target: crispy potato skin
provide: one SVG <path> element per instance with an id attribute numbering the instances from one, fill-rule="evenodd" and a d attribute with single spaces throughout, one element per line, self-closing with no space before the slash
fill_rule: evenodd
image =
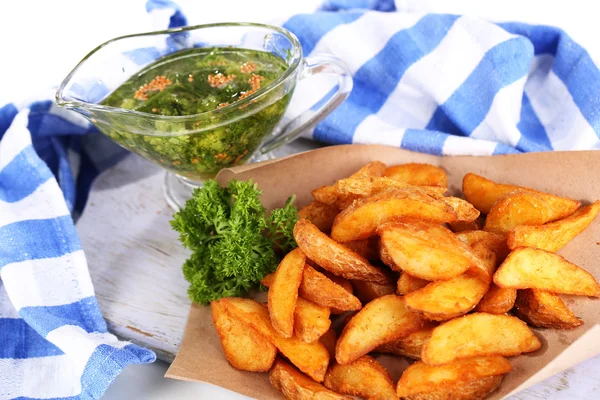
<path id="1" fill-rule="evenodd" d="M 355 241 L 345 242 L 342 245 L 347 248 L 356 253 L 368 260 L 379 260 L 379 238 L 376 236 L 374 236 L 369 238 Z"/>
<path id="2" fill-rule="evenodd" d="M 558 293 L 600 297 L 600 286 L 593 276 L 583 269 L 567 261 L 561 256 L 543 250 L 531 248 L 516 248 L 507 258 L 494 274 L 494 283 L 500 287 L 518 289 L 537 289 Z"/>
<path id="3" fill-rule="evenodd" d="M 345 365 L 341 365 L 337 363 L 333 363 L 328 370 L 324 382 L 325 387 L 335 392 L 359 397 L 370 400 L 397 400 L 395 389 L 392 381 L 387 370 L 373 358 L 365 355 L 350 363 Z"/>
<path id="4" fill-rule="evenodd" d="M 466 231 L 474 231 L 483 229 L 484 223 L 484 219 L 482 215 L 473 221 L 455 221 L 449 223 L 450 228 L 453 232 L 458 233 Z"/>
<path id="5" fill-rule="evenodd" d="M 386 191 L 354 201 L 351 205 L 338 214 L 332 227 L 331 237 L 338 242 L 344 242 L 367 238 L 376 234 L 378 226 L 392 219 L 403 217 L 420 218 L 437 222 L 449 222 L 457 220 L 456 212 L 447 204 L 421 191 L 402 189 L 391 189 Z"/>
<path id="6" fill-rule="evenodd" d="M 423 186 L 434 186 L 447 187 L 448 183 L 447 173 L 441 168 L 430 164 L 416 163 L 407 163 L 388 167 L 382 175 L 396 181 L 412 185 Z"/>
<path id="7" fill-rule="evenodd" d="M 444 321 L 465 314 L 475 308 L 488 289 L 488 284 L 474 277 L 464 274 L 449 280 L 433 282 L 421 289 L 408 293 L 405 297 L 406 306 L 410 309 L 421 314 L 427 319 L 437 321 Z"/>
<path id="8" fill-rule="evenodd" d="M 503 314 L 509 312 L 515 304 L 515 301 L 517 297 L 517 289 L 501 288 L 492 283 L 488 291 L 481 300 L 475 309 L 478 312 L 483 312 L 493 314 Z"/>
<path id="9" fill-rule="evenodd" d="M 322 385 L 312 380 L 297 370 L 291 365 L 279 358 L 275 362 L 269 373 L 270 381 L 274 388 L 283 393 L 286 399 L 295 400 L 310 400 L 314 399 L 323 400 L 351 400 L 347 397 L 336 393 L 329 390 Z"/>
<path id="10" fill-rule="evenodd" d="M 419 278 L 414 277 L 406 272 L 402 272 L 397 282 L 397 295 L 406 295 L 410 293 L 420 289 L 428 285 L 430 281 Z"/>
<path id="11" fill-rule="evenodd" d="M 321 306 L 300 297 L 298 297 L 294 314 L 294 332 L 298 338 L 307 343 L 312 343 L 319 339 L 323 334 L 329 330 L 331 324 L 330 315 L 330 309 L 327 307 Z"/>
<path id="12" fill-rule="evenodd" d="M 359 299 L 352 294 L 352 288 L 350 285 L 350 292 L 310 266 L 305 265 L 303 277 L 299 290 L 299 295 L 306 299 L 322 306 L 329 307 L 340 311 L 349 311 L 362 309 L 362 305 Z"/>
<path id="13" fill-rule="evenodd" d="M 288 338 L 292 336 L 294 331 L 294 312 L 298 295 L 298 291 L 302 278 L 306 257 L 300 249 L 294 249 L 283 258 L 276 271 L 271 285 L 268 292 L 268 306 L 270 318 L 274 329 L 283 337 Z"/>
<path id="14" fill-rule="evenodd" d="M 488 357 L 477 357 L 469 359 L 455 361 L 451 363 L 439 366 L 430 366 L 420 361 L 413 364 L 404 371 L 397 385 L 397 395 L 403 399 L 422 399 L 426 400 L 449 399 L 447 400 L 462 399 L 468 400 L 475 399 L 483 399 L 499 385 L 503 375 L 511 371 L 513 366 L 502 356 L 490 356 Z M 490 380 L 492 377 L 501 379 Z"/>
<path id="15" fill-rule="evenodd" d="M 432 334 L 433 330 L 437 325 L 435 322 L 425 322 L 423 327 L 417 331 L 414 332 L 404 338 L 378 346 L 375 350 L 376 352 L 396 354 L 397 355 L 407 357 L 416 360 L 420 360 L 423 346 L 428 342 Z"/>
<path id="16" fill-rule="evenodd" d="M 406 272 L 415 277 L 427 280 L 446 280 L 462 274 L 473 265 L 481 262 L 472 252 L 469 246 L 460 240 L 448 229 L 441 226 L 422 221 L 411 220 L 404 222 L 395 222 L 386 224 L 380 227 L 378 231 L 381 237 L 381 242 L 396 265 Z"/>
<path id="17" fill-rule="evenodd" d="M 316 200 L 326 204 L 334 205 L 335 204 L 340 208 L 345 208 L 344 206 L 340 207 L 341 204 L 337 204 L 339 199 L 339 194 L 334 185 L 330 186 L 324 186 L 312 191 L 312 195 Z M 382 176 L 386 168 L 385 164 L 377 161 L 366 164 L 348 178 L 358 179 L 363 178 L 378 177 Z"/>
<path id="18" fill-rule="evenodd" d="M 435 328 L 429 341 L 423 348 L 422 361 L 429 365 L 442 365 L 458 360 L 472 357 L 498 355 L 507 356 L 512 356 L 527 352 L 535 351 L 541 347 L 541 343 L 528 326 L 518 318 L 506 315 L 496 315 L 484 313 L 473 313 L 446 322 Z"/>
<path id="19" fill-rule="evenodd" d="M 302 208 L 298 212 L 299 219 L 309 219 L 317 228 L 323 232 L 329 232 L 335 218 L 339 212 L 338 208 L 334 205 L 326 204 L 315 200 L 308 205 Z"/>
<path id="20" fill-rule="evenodd" d="M 481 176 L 471 173 L 469 173 L 464 176 L 462 186 L 462 190 L 466 200 L 475 206 L 481 213 L 488 214 L 498 198 L 507 193 L 517 190 L 521 190 L 525 189 L 519 186 L 496 183 Z"/>
<path id="21" fill-rule="evenodd" d="M 585 230 L 591 224 L 598 214 L 600 210 L 600 201 L 597 201 L 590 205 L 582 207 L 566 218 L 539 226 L 517 226 L 508 233 L 508 248 L 513 249 L 520 247 L 533 247 L 552 252 L 558 251 L 574 238 Z"/>
<path id="22" fill-rule="evenodd" d="M 362 310 L 352 317 L 343 330 L 336 345 L 336 361 L 341 364 L 347 364 L 368 353 L 380 345 L 406 336 L 422 327 L 423 321 L 417 314 L 410 311 L 406 306 L 403 298 L 393 295 L 387 295 L 374 300 L 366 305 Z"/>
<path id="23" fill-rule="evenodd" d="M 391 276 L 389 280 L 386 284 L 381 284 L 373 282 L 364 281 L 356 280 L 351 281 L 355 294 L 360 300 L 364 304 L 368 303 L 373 300 L 380 297 L 391 294 L 394 294 L 396 289 L 396 285 Z"/>
<path id="24" fill-rule="evenodd" d="M 299 220 L 294 227 L 294 237 L 299 247 L 306 255 L 309 258 L 325 269 L 336 275 L 342 276 L 347 279 L 357 279 L 371 281 L 381 283 L 385 283 L 387 279 L 384 273 L 372 265 L 363 257 L 333 240 L 323 233 L 313 224 L 307 220 Z"/>
<path id="25" fill-rule="evenodd" d="M 519 290 L 515 304 L 515 314 L 522 319 L 531 325 L 538 327 L 560 329 L 573 329 L 583 325 L 584 322 L 573 314 L 558 295 L 545 291 L 530 289 Z"/>
<path id="26" fill-rule="evenodd" d="M 334 329 L 330 327 L 328 331 L 319 338 L 319 340 L 325 347 L 329 353 L 331 361 L 335 361 L 335 348 L 337 340 L 337 335 Z"/>
<path id="27" fill-rule="evenodd" d="M 492 282 L 494 273 L 497 265 L 496 254 L 487 246 L 481 242 L 477 242 L 472 245 L 471 248 L 472 253 L 478 258 L 480 262 L 472 264 L 466 272 L 468 274 L 475 277 L 488 284 Z"/>
<path id="28" fill-rule="evenodd" d="M 476 209 L 473 205 L 462 199 L 455 197 L 443 197 L 442 200 L 447 204 L 454 210 L 457 215 L 457 222 L 461 222 L 465 223 L 474 222 L 480 215 L 480 211 Z M 452 225 L 453 221 L 450 222 Z"/>
<path id="29" fill-rule="evenodd" d="M 227 359 L 234 368 L 245 371 L 256 372 L 261 372 L 268 371 L 273 363 L 277 352 L 276 347 L 272 344 L 262 335 L 242 321 L 235 319 L 219 301 L 211 302 L 212 319 L 217 332 L 225 355 Z"/>
<path id="30" fill-rule="evenodd" d="M 544 193 L 525 190 L 520 190 L 508 193 L 500 197 L 492 207 L 486 219 L 484 230 L 499 233 L 506 233 L 519 226 L 524 225 L 540 225 L 567 217 L 577 210 L 581 203 L 577 201 L 550 195 Z"/>
<path id="31" fill-rule="evenodd" d="M 268 310 L 265 306 L 250 299 L 236 298 L 224 298 L 220 302 L 234 318 L 245 322 L 268 340 L 287 358 L 298 368 L 317 382 L 322 382 L 324 378 L 329 362 L 330 357 L 326 348 L 319 341 L 309 344 L 303 342 L 294 336 L 290 338 L 284 338 L 279 335 L 272 326 L 269 317 Z"/>
<path id="32" fill-rule="evenodd" d="M 313 197 L 319 202 L 323 204 L 332 205 L 336 207 L 335 204 L 338 198 L 338 194 L 334 187 L 335 186 L 324 186 L 313 190 L 312 193 Z"/>

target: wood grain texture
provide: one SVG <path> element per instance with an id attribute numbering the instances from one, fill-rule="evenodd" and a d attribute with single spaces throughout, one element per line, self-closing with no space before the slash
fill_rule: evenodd
<path id="1" fill-rule="evenodd" d="M 172 212 L 165 202 L 162 191 L 164 178 L 164 173 L 160 168 L 137 156 L 131 155 L 110 170 L 104 172 L 94 183 L 85 212 L 76 224 L 87 258 L 98 301 L 111 331 L 122 338 L 150 348 L 155 351 L 160 359 L 172 362 L 181 342 L 190 305 L 187 295 L 187 284 L 181 272 L 181 266 L 189 253 L 177 242 L 177 234 L 170 229 L 169 222 Z M 596 372 L 600 367 L 600 356 L 567 370 L 511 398 L 520 400 L 555 399 L 600 399 L 600 381 Z M 281 151 L 278 155 L 311 149 L 314 145 L 301 142 Z"/>

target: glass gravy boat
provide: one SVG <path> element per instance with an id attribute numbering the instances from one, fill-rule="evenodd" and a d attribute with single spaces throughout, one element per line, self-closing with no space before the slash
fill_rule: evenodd
<path id="1" fill-rule="evenodd" d="M 109 41 L 99 46 L 87 55 L 62 82 L 56 93 L 57 105 L 79 112 L 102 132 L 123 147 L 140 155 L 166 169 L 165 193 L 168 203 L 175 209 L 183 206 L 195 187 L 201 187 L 203 181 L 214 177 L 222 169 L 268 157 L 269 152 L 296 139 L 304 130 L 312 128 L 345 100 L 352 88 L 352 78 L 347 66 L 339 59 L 326 55 L 303 58 L 301 44 L 292 33 L 280 27 L 249 23 L 219 23 L 124 36 Z M 247 97 L 220 108 L 192 115 L 168 116 L 119 108 L 99 103 L 131 77 L 164 56 L 196 47 L 238 48 L 268 52 L 282 59 L 286 66 L 285 71 L 274 80 Z M 326 97 L 298 116 L 287 122 L 283 117 L 298 81 L 317 74 L 328 74 L 337 76 L 337 86 Z"/>

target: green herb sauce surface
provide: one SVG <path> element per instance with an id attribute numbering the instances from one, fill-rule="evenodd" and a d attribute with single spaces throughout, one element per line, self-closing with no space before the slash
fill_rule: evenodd
<path id="1" fill-rule="evenodd" d="M 226 107 L 235 107 L 240 114 L 245 106 L 235 106 L 242 99 L 249 96 L 268 85 L 284 73 L 287 67 L 286 61 L 270 53 L 253 50 L 223 47 L 225 48 L 197 48 L 180 51 L 161 58 L 131 77 L 100 103 L 104 105 L 151 114 L 166 116 L 193 116 Z M 215 176 L 220 169 L 246 162 L 262 141 L 275 127 L 285 112 L 293 90 L 286 93 L 275 91 L 258 101 L 268 103 L 258 111 L 236 121 L 235 113 L 216 113 L 209 118 L 205 115 L 199 115 L 197 121 L 193 118 L 181 120 L 158 119 L 153 121 L 151 127 L 146 120 L 132 129 L 132 117 L 120 118 L 118 114 L 96 124 L 106 134 L 121 145 L 162 165 L 169 170 L 194 180 L 204 180 Z M 206 129 L 215 125 L 222 125 L 212 129 Z"/>

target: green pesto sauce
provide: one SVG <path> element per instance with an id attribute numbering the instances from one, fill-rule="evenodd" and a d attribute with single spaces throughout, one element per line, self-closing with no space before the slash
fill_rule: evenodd
<path id="1" fill-rule="evenodd" d="M 287 68 L 286 62 L 273 54 L 254 50 L 231 48 L 195 48 L 174 53 L 159 59 L 130 78 L 100 103 L 104 105 L 164 116 L 183 116 L 200 114 L 226 107 L 235 107 L 237 102 L 277 79 Z M 117 117 L 98 126 L 106 134 L 123 146 L 154 161 L 179 174 L 192 179 L 204 180 L 215 176 L 220 169 L 246 162 L 266 136 L 272 131 L 286 110 L 292 91 L 273 102 L 276 93 L 260 101 L 273 103 L 244 118 L 207 131 L 206 128 L 235 118 L 235 113 L 221 116 L 218 112 L 207 119 L 206 115 L 185 122 L 166 119 L 153 121 L 153 127 L 157 131 L 147 135 L 128 132 L 128 124 Z M 144 130 L 148 132 L 148 123 L 140 123 Z M 243 107 L 237 107 L 242 113 Z"/>

